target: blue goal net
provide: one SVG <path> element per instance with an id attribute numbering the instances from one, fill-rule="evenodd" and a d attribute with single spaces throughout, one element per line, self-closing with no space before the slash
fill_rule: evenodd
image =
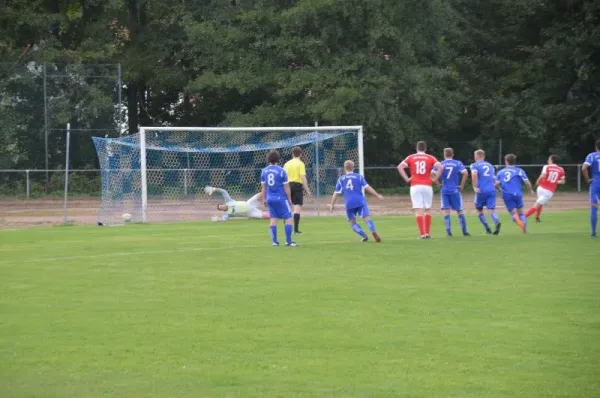
<path id="1" fill-rule="evenodd" d="M 362 161 L 359 157 L 359 129 L 355 127 L 337 129 L 287 129 L 275 130 L 271 128 L 265 131 L 237 129 L 159 129 L 145 128 L 143 135 L 138 134 L 117 138 L 93 138 L 100 164 L 102 181 L 102 198 L 98 222 L 105 224 L 122 223 L 124 219 L 128 221 L 189 221 L 205 219 L 218 213 L 215 205 L 224 200 L 217 195 L 208 195 L 203 188 L 210 186 L 225 189 L 234 200 L 246 201 L 260 190 L 260 172 L 266 165 L 266 154 L 274 148 L 280 152 L 282 164 L 292 158 L 291 151 L 296 146 L 302 149 L 301 159 L 306 163 L 307 178 L 314 196 L 305 203 L 308 211 L 319 212 L 325 201 L 320 200 L 332 194 L 345 160 L 353 160 L 358 168 Z M 141 151 L 145 145 L 146 159 L 145 173 L 143 173 Z"/>

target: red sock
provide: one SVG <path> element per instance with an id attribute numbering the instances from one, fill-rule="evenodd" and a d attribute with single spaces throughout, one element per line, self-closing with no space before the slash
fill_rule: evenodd
<path id="1" fill-rule="evenodd" d="M 430 234 L 430 230 L 431 226 L 432 218 L 431 214 L 427 214 L 423 217 L 425 217 L 425 232 L 426 234 Z"/>
<path id="2" fill-rule="evenodd" d="M 536 208 L 534 207 L 531 208 L 527 211 L 525 215 L 526 217 L 530 217 L 532 215 L 536 212 Z"/>
<path id="3" fill-rule="evenodd" d="M 419 215 L 417 216 L 416 217 L 416 221 L 418 226 L 419 232 L 421 236 L 425 234 L 424 229 L 424 223 L 423 216 Z"/>
<path id="4" fill-rule="evenodd" d="M 537 210 L 536 218 L 540 218 L 540 216 L 542 212 L 542 207 L 540 206 Z"/>

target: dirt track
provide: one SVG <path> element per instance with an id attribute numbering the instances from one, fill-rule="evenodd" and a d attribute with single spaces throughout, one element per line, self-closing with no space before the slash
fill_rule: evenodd
<path id="1" fill-rule="evenodd" d="M 12 199 L 0 199 L 0 228 L 16 228 L 40 225 L 54 225 L 63 223 L 63 199 L 32 199 L 28 200 Z M 196 221 L 207 220 L 210 216 L 218 213 L 215 208 L 217 201 L 203 202 L 189 200 L 181 202 L 149 201 L 149 218 L 150 222 L 173 221 Z M 100 198 L 70 198 L 68 205 L 68 219 L 69 223 L 86 224 L 96 224 L 100 202 Z M 409 197 L 404 195 L 386 197 L 382 202 L 375 199 L 369 199 L 372 214 L 410 214 L 411 210 Z M 547 211 L 559 211 L 585 209 L 589 207 L 586 193 L 564 193 L 558 192 L 547 206 Z M 314 200 L 309 200 L 306 206 L 306 215 L 343 215 L 343 206 L 339 206 L 333 214 L 326 210 L 329 198 L 321 198 L 318 205 Z M 465 195 L 464 200 L 466 212 L 473 211 L 473 195 Z M 535 196 L 527 196 L 526 201 L 526 206 L 530 206 L 535 200 Z M 435 202 L 440 199 L 436 195 Z M 499 199 L 499 208 L 501 203 Z"/>

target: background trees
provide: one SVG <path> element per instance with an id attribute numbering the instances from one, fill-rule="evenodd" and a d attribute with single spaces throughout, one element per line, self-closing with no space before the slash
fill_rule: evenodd
<path id="1" fill-rule="evenodd" d="M 437 149 L 452 144 L 466 161 L 475 146 L 493 147 L 502 138 L 505 151 L 517 151 L 522 162 L 540 162 L 550 151 L 559 153 L 565 161 L 581 161 L 600 128 L 600 3 L 592 0 L 487 0 L 418 0 L 397 1 L 367 0 L 211 0 L 202 2 L 179 0 L 30 0 L 3 0 L 0 9 L 0 168 L 44 168 L 43 64 L 47 67 L 46 88 L 51 110 L 49 124 L 53 129 L 71 121 L 74 128 L 99 130 L 78 134 L 74 144 L 74 167 L 95 165 L 90 135 L 118 134 L 120 117 L 125 131 L 135 132 L 138 125 L 265 125 L 364 124 L 368 165 L 396 163 L 417 138 L 425 138 Z M 50 167 L 61 166 L 62 133 L 50 134 Z M 95 65 L 122 64 L 122 88 L 117 85 L 116 67 Z M 115 106 L 119 88 L 125 105 L 120 109 Z"/>

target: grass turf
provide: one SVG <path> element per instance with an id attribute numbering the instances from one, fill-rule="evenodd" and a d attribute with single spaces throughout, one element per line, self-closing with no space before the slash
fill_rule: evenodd
<path id="1" fill-rule="evenodd" d="M 361 243 L 341 218 L 306 218 L 301 222 L 306 234 L 297 239 L 302 248 L 271 247 L 265 222 L 235 221 L 219 224 L 132 225 L 120 228 L 76 227 L 0 231 L 0 397 L 44 396 L 137 397 L 363 396 L 590 397 L 600 392 L 600 241 L 589 238 L 586 212 L 549 213 L 523 237 L 505 215 L 501 237 L 486 236 L 475 217 L 468 218 L 472 237 L 444 238 L 441 216 L 434 217 L 434 240 L 416 241 L 416 228 L 412 217 L 383 217 L 374 219 L 385 243 Z"/>

